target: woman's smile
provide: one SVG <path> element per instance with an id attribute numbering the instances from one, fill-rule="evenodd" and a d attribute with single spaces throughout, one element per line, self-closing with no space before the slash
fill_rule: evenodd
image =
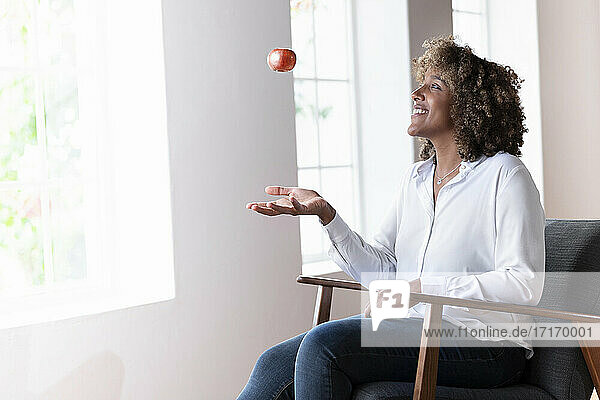
<path id="1" fill-rule="evenodd" d="M 414 109 L 413 110 L 413 114 L 412 112 L 411 118 L 415 118 L 421 116 L 426 116 L 429 112 L 426 110 L 416 108 Z"/>
<path id="2" fill-rule="evenodd" d="M 411 116 L 411 120 L 413 119 L 417 119 L 422 116 L 427 116 L 425 115 L 429 114 L 429 109 L 425 106 L 419 103 L 420 102 L 416 102 L 413 104 L 413 108 Z"/>

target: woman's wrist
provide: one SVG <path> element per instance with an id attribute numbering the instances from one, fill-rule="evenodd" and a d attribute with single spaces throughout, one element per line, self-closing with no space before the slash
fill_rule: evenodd
<path id="1" fill-rule="evenodd" d="M 326 225 L 330 223 L 333 219 L 335 217 L 336 211 L 328 202 L 323 209 L 318 215 L 322 225 Z"/>

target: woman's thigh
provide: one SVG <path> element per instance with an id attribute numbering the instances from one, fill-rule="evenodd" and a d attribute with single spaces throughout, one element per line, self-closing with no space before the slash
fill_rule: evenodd
<path id="1" fill-rule="evenodd" d="M 413 382 L 416 375 L 417 362 L 420 350 L 418 346 L 366 347 L 361 342 L 361 328 L 370 331 L 370 320 L 357 315 L 343 320 L 331 321 L 313 328 L 302 340 L 304 347 L 309 344 L 315 352 L 326 352 L 331 358 L 332 365 L 350 381 L 353 387 L 363 383 L 381 381 L 394 381 Z M 458 347 L 442 338 L 439 352 L 438 385 L 475 388 L 500 386 L 518 380 L 525 366 L 525 349 L 506 341 L 503 346 L 485 347 Z M 414 338 L 406 342 L 419 343 L 423 320 L 415 317 L 382 322 L 377 332 L 387 335 L 397 335 Z M 454 328 L 448 321 L 443 321 L 442 328 Z"/>

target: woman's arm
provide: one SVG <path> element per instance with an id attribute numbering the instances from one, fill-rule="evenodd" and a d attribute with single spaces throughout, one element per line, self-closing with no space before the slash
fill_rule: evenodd
<path id="1" fill-rule="evenodd" d="M 476 275 L 456 276 L 437 276 L 421 277 L 422 293 L 461 298 L 502 302 L 527 305 L 537 305 L 541 297 L 544 283 L 545 257 L 545 242 L 544 238 L 545 222 L 545 214 L 540 202 L 539 193 L 528 170 L 523 166 L 517 166 L 510 172 L 496 196 L 496 221 L 495 270 Z"/>
<path id="2" fill-rule="evenodd" d="M 395 241 L 397 232 L 398 204 L 397 198 L 388 210 L 382 224 L 374 238 L 373 245 L 369 244 L 357 233 L 350 229 L 337 211 L 329 224 L 323 226 L 330 239 L 330 248 L 328 253 L 340 268 L 357 281 L 366 284 L 361 277 L 362 272 L 377 273 L 370 275 L 370 278 L 385 279 L 393 279 L 393 274 L 396 270 Z"/>

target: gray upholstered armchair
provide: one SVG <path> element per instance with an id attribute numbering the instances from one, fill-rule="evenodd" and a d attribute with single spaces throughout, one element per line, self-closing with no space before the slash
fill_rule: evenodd
<path id="1" fill-rule="evenodd" d="M 597 392 L 600 387 L 600 347 L 590 347 L 591 343 L 579 340 L 580 347 L 537 347 L 534 342 L 535 354 L 527 363 L 526 372 L 518 384 L 506 387 L 490 389 L 471 389 L 436 386 L 439 338 L 422 336 L 415 383 L 391 382 L 374 382 L 357 387 L 353 394 L 353 400 L 394 399 L 490 399 L 589 400 L 595 385 Z M 413 293 L 410 299 L 428 304 L 423 324 L 433 329 L 440 325 L 443 305 L 449 305 L 533 315 L 537 321 L 556 322 L 563 320 L 582 322 L 600 322 L 600 220 L 573 220 L 547 219 L 545 232 L 546 246 L 546 272 L 598 272 L 598 274 L 568 274 L 569 279 L 562 279 L 559 274 L 547 274 L 542 298 L 539 305 L 535 307 L 461 299 Z M 298 276 L 298 283 L 318 285 L 314 325 L 329 321 L 333 288 L 365 290 L 358 282 L 306 276 Z"/>

